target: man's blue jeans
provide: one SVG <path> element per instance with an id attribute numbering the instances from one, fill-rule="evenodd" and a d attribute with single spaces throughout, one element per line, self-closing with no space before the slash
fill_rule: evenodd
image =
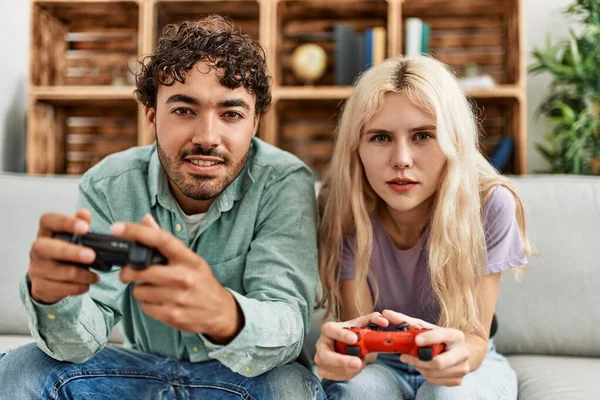
<path id="1" fill-rule="evenodd" d="M 145 400 L 156 399 L 207 399 L 211 400 L 256 399 L 271 399 L 275 400 L 292 399 L 326 399 L 318 378 L 297 362 L 278 367 L 260 376 L 249 378 L 233 372 L 218 361 L 195 363 L 180 361 L 131 350 L 107 346 L 86 363 L 78 364 L 56 361 L 37 348 L 36 344 L 32 343 L 0 355 L 0 399 L 95 399 Z"/>

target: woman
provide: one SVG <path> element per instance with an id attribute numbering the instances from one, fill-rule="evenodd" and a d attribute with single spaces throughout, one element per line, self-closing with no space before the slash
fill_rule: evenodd
<path id="1" fill-rule="evenodd" d="M 479 151 L 477 125 L 471 106 L 452 73 L 441 63 L 429 57 L 406 58 L 400 57 L 388 60 L 370 69 L 361 77 L 346 104 L 339 124 L 337 141 L 330 169 L 321 192 L 322 218 L 320 233 L 320 271 L 323 290 L 321 305 L 326 307 L 326 317 L 345 322 L 327 322 L 322 328 L 315 359 L 329 399 L 399 398 L 404 399 L 517 399 L 517 377 L 507 360 L 496 352 L 489 334 L 498 294 L 501 271 L 526 264 L 529 251 L 522 204 L 510 182 L 494 170 Z M 342 327 L 353 326 L 366 327 L 370 322 L 383 327 L 405 322 L 413 327 L 434 328 L 418 336 L 418 346 L 445 343 L 446 351 L 428 362 L 406 354 L 369 354 L 364 359 L 334 352 L 334 339 L 352 345 L 358 337 Z"/>

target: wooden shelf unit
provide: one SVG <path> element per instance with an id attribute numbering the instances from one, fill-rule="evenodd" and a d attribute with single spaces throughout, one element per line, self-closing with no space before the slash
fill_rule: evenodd
<path id="1" fill-rule="evenodd" d="M 273 77 L 273 106 L 261 123 L 260 136 L 267 141 L 295 153 L 312 167 L 318 178 L 327 166 L 333 146 L 333 134 L 341 106 L 352 90 L 351 86 L 336 86 L 334 77 L 335 47 L 330 31 L 335 24 L 342 23 L 358 30 L 379 26 L 386 28 L 386 57 L 403 54 L 404 21 L 410 17 L 419 17 L 431 26 L 430 47 L 433 55 L 452 66 L 459 76 L 467 64 L 476 63 L 482 71 L 494 77 L 498 85 L 489 89 L 467 90 L 479 113 L 482 130 L 482 151 L 490 154 L 503 136 L 514 138 L 516 146 L 507 172 L 521 174 L 526 172 L 525 62 L 523 53 L 521 0 L 299 0 L 32 0 L 30 89 L 28 123 L 28 173 L 81 173 L 108 154 L 137 144 L 151 144 L 155 138 L 145 125 L 142 107 L 137 104 L 133 95 L 135 84 L 132 73 L 137 57 L 152 52 L 165 25 L 214 13 L 231 17 L 237 28 L 257 39 L 266 50 L 269 71 Z M 291 53 L 302 43 L 318 43 L 326 50 L 328 62 L 325 75 L 308 87 L 296 79 L 290 68 Z"/>

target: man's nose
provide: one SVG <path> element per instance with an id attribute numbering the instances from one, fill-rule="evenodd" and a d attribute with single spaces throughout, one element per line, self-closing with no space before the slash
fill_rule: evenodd
<path id="1" fill-rule="evenodd" d="M 194 129 L 194 133 L 192 139 L 192 143 L 199 145 L 204 148 L 210 148 L 219 146 L 221 143 L 221 136 L 218 131 L 218 123 L 217 116 L 211 115 L 206 115 L 199 119 Z"/>

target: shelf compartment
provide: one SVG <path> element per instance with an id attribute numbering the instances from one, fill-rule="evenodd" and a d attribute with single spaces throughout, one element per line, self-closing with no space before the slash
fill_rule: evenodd
<path id="1" fill-rule="evenodd" d="M 159 38 L 162 34 L 165 26 L 169 24 L 179 24 L 185 20 L 189 20 L 193 21 L 205 16 L 213 14 L 218 14 L 224 17 L 228 17 L 233 21 L 235 29 L 247 34 L 255 40 L 260 41 L 259 32 L 260 5 L 258 0 L 235 0 L 213 1 L 167 1 L 161 0 L 156 2 L 154 14 L 156 17 L 156 27 L 154 31 L 152 48 L 155 48 Z"/>
<path id="2" fill-rule="evenodd" d="M 36 1 L 32 6 L 32 24 L 37 28 L 32 30 L 31 47 L 31 81 L 34 86 L 123 85 L 134 85 L 134 75 L 129 71 L 134 70 L 138 52 L 138 27 L 139 5 L 136 1 L 74 2 Z"/>
<path id="3" fill-rule="evenodd" d="M 479 122 L 480 132 L 480 148 L 482 153 L 489 157 L 493 154 L 501 140 L 505 137 L 511 138 L 514 142 L 514 149 L 507 166 L 502 173 L 512 174 L 517 173 L 521 173 L 521 163 L 524 152 L 523 145 L 519 139 L 520 124 L 522 119 L 520 103 L 520 99 L 509 97 L 507 98 L 480 98 L 476 100 L 475 111 Z"/>
<path id="4" fill-rule="evenodd" d="M 519 84 L 522 78 L 521 51 L 512 50 L 522 48 L 521 37 L 518 26 L 520 16 L 519 3 L 515 0 L 498 1 L 494 0 L 423 0 L 415 1 L 409 0 L 402 3 L 402 15 L 404 19 L 414 17 L 419 18 L 431 25 L 430 40 L 430 48 L 431 54 L 457 71 L 460 77 L 468 64 L 477 64 L 480 72 L 492 76 L 497 84 Z"/>
<path id="5" fill-rule="evenodd" d="M 386 43 L 389 35 L 388 24 L 390 5 L 386 0 L 367 0 L 363 1 L 343 0 L 332 2 L 296 0 L 282 0 L 277 3 L 275 14 L 276 34 L 274 40 L 276 57 L 274 69 L 275 83 L 281 86 L 301 86 L 305 83 L 296 77 L 292 70 L 292 55 L 295 49 L 302 44 L 311 43 L 317 44 L 325 50 L 327 58 L 327 64 L 324 75 L 312 84 L 320 86 L 330 86 L 335 85 L 336 44 L 334 38 L 334 28 L 336 24 L 343 24 L 353 29 L 361 35 L 367 28 L 380 27 L 386 28 Z M 385 46 L 387 54 L 387 43 Z"/>
<path id="6" fill-rule="evenodd" d="M 296 155 L 312 169 L 317 179 L 321 179 L 323 173 L 328 166 L 333 153 L 334 143 L 334 133 L 343 102 L 338 100 L 312 100 L 308 101 L 296 100 L 281 100 L 276 103 L 275 108 L 277 119 L 277 123 L 280 134 L 278 143 L 279 147 Z"/>
<path id="7" fill-rule="evenodd" d="M 29 132 L 28 171 L 32 173 L 59 174 L 81 174 L 108 155 L 137 145 L 137 129 L 138 107 L 134 100 L 68 100 L 63 98 L 56 101 L 37 100 L 32 103 Z"/>

